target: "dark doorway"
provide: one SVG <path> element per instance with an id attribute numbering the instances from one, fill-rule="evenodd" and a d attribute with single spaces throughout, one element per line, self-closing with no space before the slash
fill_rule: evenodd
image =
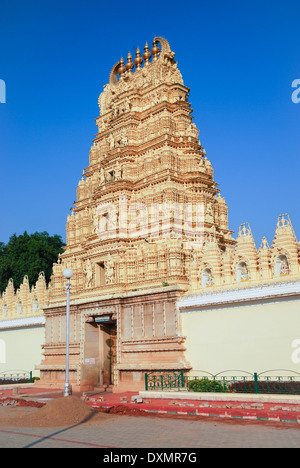
<path id="1" fill-rule="evenodd" d="M 107 386 L 110 385 L 114 385 L 114 374 L 116 362 L 116 350 L 117 332 L 116 323 L 110 323 L 104 324 L 100 323 L 99 326 L 99 352 L 100 374 L 101 385 Z"/>

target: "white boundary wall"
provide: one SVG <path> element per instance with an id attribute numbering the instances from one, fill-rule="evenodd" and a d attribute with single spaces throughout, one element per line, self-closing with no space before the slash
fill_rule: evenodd
<path id="1" fill-rule="evenodd" d="M 194 371 L 204 371 L 214 374 L 229 370 L 240 370 L 252 373 L 278 369 L 287 369 L 300 373 L 300 281 L 259 287 L 225 291 L 198 295 L 182 298 L 178 303 L 182 325 L 182 333 L 186 338 L 186 358 L 191 364 Z M 281 375 L 279 371 L 274 375 Z"/>
<path id="2" fill-rule="evenodd" d="M 45 316 L 31 317 L 12 320 L 0 321 L 0 374 L 5 371 L 14 371 L 19 370 L 28 371 L 33 371 L 33 376 L 39 376 L 39 371 L 35 371 L 35 366 L 40 365 L 42 358 L 42 346 L 45 342 Z"/>

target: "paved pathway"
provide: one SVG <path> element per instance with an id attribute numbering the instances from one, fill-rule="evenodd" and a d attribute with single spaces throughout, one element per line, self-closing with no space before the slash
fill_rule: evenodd
<path id="1" fill-rule="evenodd" d="M 81 424 L 67 428 L 22 428 L 0 427 L 0 448 L 107 448 L 113 450 L 119 448 L 169 448 L 174 450 L 200 448 L 300 448 L 300 430 L 298 426 L 273 427 L 265 424 L 253 424 L 225 423 L 211 420 L 197 421 L 177 420 L 158 418 L 123 416 L 112 416 L 111 420 L 107 419 L 102 423 L 92 424 Z"/>

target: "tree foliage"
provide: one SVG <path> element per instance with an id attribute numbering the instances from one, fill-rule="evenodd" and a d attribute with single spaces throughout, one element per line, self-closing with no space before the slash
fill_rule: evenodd
<path id="1" fill-rule="evenodd" d="M 57 261 L 59 253 L 63 253 L 63 241 L 61 237 L 57 235 L 51 236 L 46 232 L 36 233 L 30 235 L 25 231 L 23 235 L 18 236 L 15 234 L 11 236 L 7 244 L 0 242 L 0 291 L 2 293 L 6 289 L 9 279 L 13 278 L 15 289 L 19 288 L 23 281 L 25 275 L 28 275 L 30 286 L 35 284 L 41 271 L 45 273 L 46 282 L 49 282 L 52 272 L 53 263 Z"/>

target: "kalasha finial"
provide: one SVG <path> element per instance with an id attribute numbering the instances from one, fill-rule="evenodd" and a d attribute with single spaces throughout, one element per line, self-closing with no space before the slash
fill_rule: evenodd
<path id="1" fill-rule="evenodd" d="M 123 79 L 123 74 L 125 73 L 126 69 L 124 65 L 124 61 L 122 56 L 121 58 L 120 63 L 119 69 L 118 67 L 118 72 L 120 76 L 120 79 Z"/>
<path id="2" fill-rule="evenodd" d="M 153 47 L 151 51 L 151 52 L 153 56 L 153 61 L 154 61 L 158 60 L 159 56 L 160 50 L 157 44 L 157 40 L 154 39 L 153 43 Z"/>
<path id="3" fill-rule="evenodd" d="M 129 73 L 132 73 L 132 69 L 134 68 L 134 64 L 132 62 L 132 57 L 130 52 L 129 51 L 127 58 L 126 69 Z"/>
<path id="4" fill-rule="evenodd" d="M 141 69 L 141 65 L 143 61 L 141 56 L 139 47 L 137 47 L 136 52 L 136 58 L 134 60 L 134 64 L 136 65 L 136 69 L 138 70 Z"/>
<path id="5" fill-rule="evenodd" d="M 147 42 L 146 42 L 144 50 L 143 58 L 145 62 L 145 65 L 149 65 L 150 63 L 149 61 L 151 57 L 151 53 L 149 51 L 149 47 Z"/>

